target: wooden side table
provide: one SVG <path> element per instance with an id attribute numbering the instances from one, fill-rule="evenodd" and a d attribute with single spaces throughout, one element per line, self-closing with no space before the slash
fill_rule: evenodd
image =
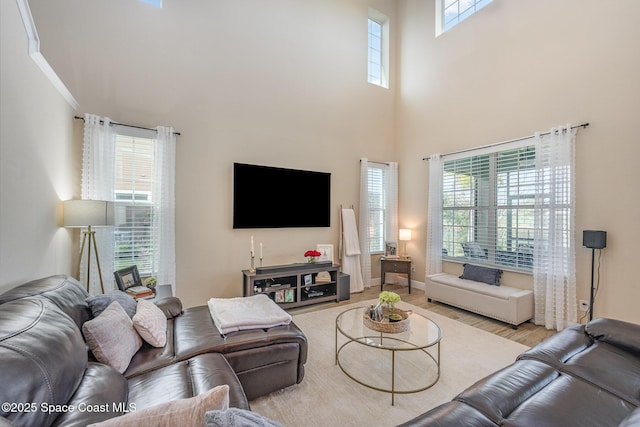
<path id="1" fill-rule="evenodd" d="M 407 257 L 397 258 L 392 258 L 380 257 L 381 265 L 381 291 L 383 290 L 383 286 L 385 282 L 385 273 L 388 272 L 404 274 L 407 274 L 408 281 L 408 285 L 409 295 L 411 292 L 411 258 Z"/>

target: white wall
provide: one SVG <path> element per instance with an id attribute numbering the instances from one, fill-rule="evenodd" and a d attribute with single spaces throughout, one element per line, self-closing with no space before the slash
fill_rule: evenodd
<path id="1" fill-rule="evenodd" d="M 591 126 L 578 132 L 576 157 L 577 165 L 577 275 L 579 299 L 588 299 L 591 267 L 591 251 L 581 246 L 583 229 L 599 229 L 608 231 L 608 246 L 602 252 L 601 283 L 594 310 L 595 317 L 606 316 L 638 322 L 640 294 L 634 261 L 640 236 L 640 203 L 638 185 L 640 178 L 637 119 L 640 112 L 640 28 L 637 24 L 640 2 L 625 0 L 611 4 L 595 0 L 494 1 L 476 15 L 439 37 L 434 38 L 435 0 L 402 0 L 399 5 L 401 60 L 398 123 L 401 226 L 418 229 L 409 250 L 417 255 L 418 277 L 424 277 L 425 216 L 427 201 L 428 163 L 421 159 L 435 152 L 445 153 L 525 136 L 560 124 L 590 122 Z M 531 276 L 506 274 L 503 281 L 523 287 L 531 287 Z M 461 271 L 460 265 L 445 265 L 448 271 Z"/>
<path id="2" fill-rule="evenodd" d="M 72 197 L 77 172 L 76 154 L 72 145 L 72 109 L 28 54 L 27 36 L 15 1 L 1 1 L 0 6 L 0 95 L 0 291 L 14 286 L 24 281 L 54 274 L 71 273 L 72 247 L 70 232 L 58 226 L 58 202 Z"/>
<path id="3" fill-rule="evenodd" d="M 166 1 L 163 10 L 132 0 L 113 0 L 106 2 L 30 0 L 45 56 L 80 103 L 80 112 L 100 114 L 122 122 L 145 126 L 170 125 L 182 133 L 177 142 L 176 225 L 177 265 L 177 294 L 187 306 L 204 303 L 209 297 L 241 296 L 241 270 L 249 267 L 249 237 L 264 243 L 265 265 L 304 262 L 303 253 L 318 243 L 333 243 L 338 248 L 338 213 L 340 204 L 359 205 L 359 157 L 393 161 L 396 86 L 393 70 L 391 88 L 383 89 L 366 83 L 367 27 L 368 6 L 373 6 L 395 20 L 393 0 L 318 0 Z M 310 229 L 232 230 L 232 162 L 241 162 L 330 172 L 332 176 L 332 215 L 330 228 Z M 302 209 L 294 206 L 256 206 L 261 210 Z"/>
<path id="4" fill-rule="evenodd" d="M 438 38 L 434 38 L 434 0 L 333 0 L 219 1 L 192 0 L 166 2 L 162 10 L 131 0 L 51 2 L 47 0 L 31 0 L 45 54 L 85 111 L 144 126 L 171 125 L 184 134 L 178 140 L 177 189 L 177 291 L 187 305 L 200 304 L 210 297 L 240 295 L 240 270 L 248 266 L 249 235 L 265 243 L 266 264 L 302 261 L 302 252 L 318 243 L 338 243 L 338 205 L 358 204 L 358 158 L 364 156 L 377 160 L 397 160 L 400 164 L 400 226 L 415 229 L 407 250 L 413 255 L 418 280 L 423 277 L 428 164 L 421 159 L 434 152 L 447 152 L 524 136 L 562 123 L 590 121 L 591 127 L 578 133 L 577 170 L 577 232 L 579 298 L 588 298 L 590 251 L 580 246 L 582 229 L 608 230 L 609 246 L 603 251 L 601 288 L 596 301 L 595 315 L 639 321 L 640 287 L 635 285 L 633 258 L 640 232 L 636 222 L 640 215 L 636 184 L 640 182 L 635 123 L 639 111 L 640 29 L 636 24 L 640 2 L 624 0 L 611 10 L 598 0 L 495 1 L 475 16 Z M 332 172 L 334 216 L 331 229 L 257 230 L 231 230 L 231 164 L 238 161 Z M 365 22 L 369 5 L 391 16 L 393 44 L 400 57 L 392 57 L 392 85 L 389 91 L 366 84 Z M 505 282 L 530 288 L 531 277 L 507 273 Z M 446 265 L 448 270 L 458 271 L 459 265 Z"/>

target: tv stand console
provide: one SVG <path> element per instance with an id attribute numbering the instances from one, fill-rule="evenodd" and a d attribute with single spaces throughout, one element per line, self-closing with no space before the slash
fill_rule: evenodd
<path id="1" fill-rule="evenodd" d="M 339 266 L 330 262 L 320 262 L 316 263 L 303 263 L 257 268 L 255 274 L 247 270 L 242 270 L 243 276 L 243 296 L 249 296 L 262 293 L 267 295 L 284 309 L 331 301 L 340 301 L 340 279 Z"/>

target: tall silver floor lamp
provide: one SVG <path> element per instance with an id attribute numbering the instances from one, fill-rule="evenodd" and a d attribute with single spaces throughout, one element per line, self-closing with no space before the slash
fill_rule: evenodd
<path id="1" fill-rule="evenodd" d="M 63 227 L 75 228 L 86 227 L 87 231 L 83 231 L 83 237 L 80 249 L 76 271 L 79 275 L 81 261 L 85 246 L 87 246 L 87 291 L 90 291 L 90 280 L 92 245 L 94 250 L 95 256 L 102 293 L 104 293 L 104 287 L 100 264 L 95 232 L 92 228 L 111 226 L 114 224 L 114 209 L 113 202 L 93 200 L 68 200 L 63 203 Z"/>

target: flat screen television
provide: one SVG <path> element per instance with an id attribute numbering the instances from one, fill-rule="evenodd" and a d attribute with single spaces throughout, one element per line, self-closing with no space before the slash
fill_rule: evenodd
<path id="1" fill-rule="evenodd" d="M 330 227 L 330 198 L 331 192 L 330 173 L 272 167 L 239 163 L 234 163 L 233 204 L 233 229 L 262 228 Z"/>

